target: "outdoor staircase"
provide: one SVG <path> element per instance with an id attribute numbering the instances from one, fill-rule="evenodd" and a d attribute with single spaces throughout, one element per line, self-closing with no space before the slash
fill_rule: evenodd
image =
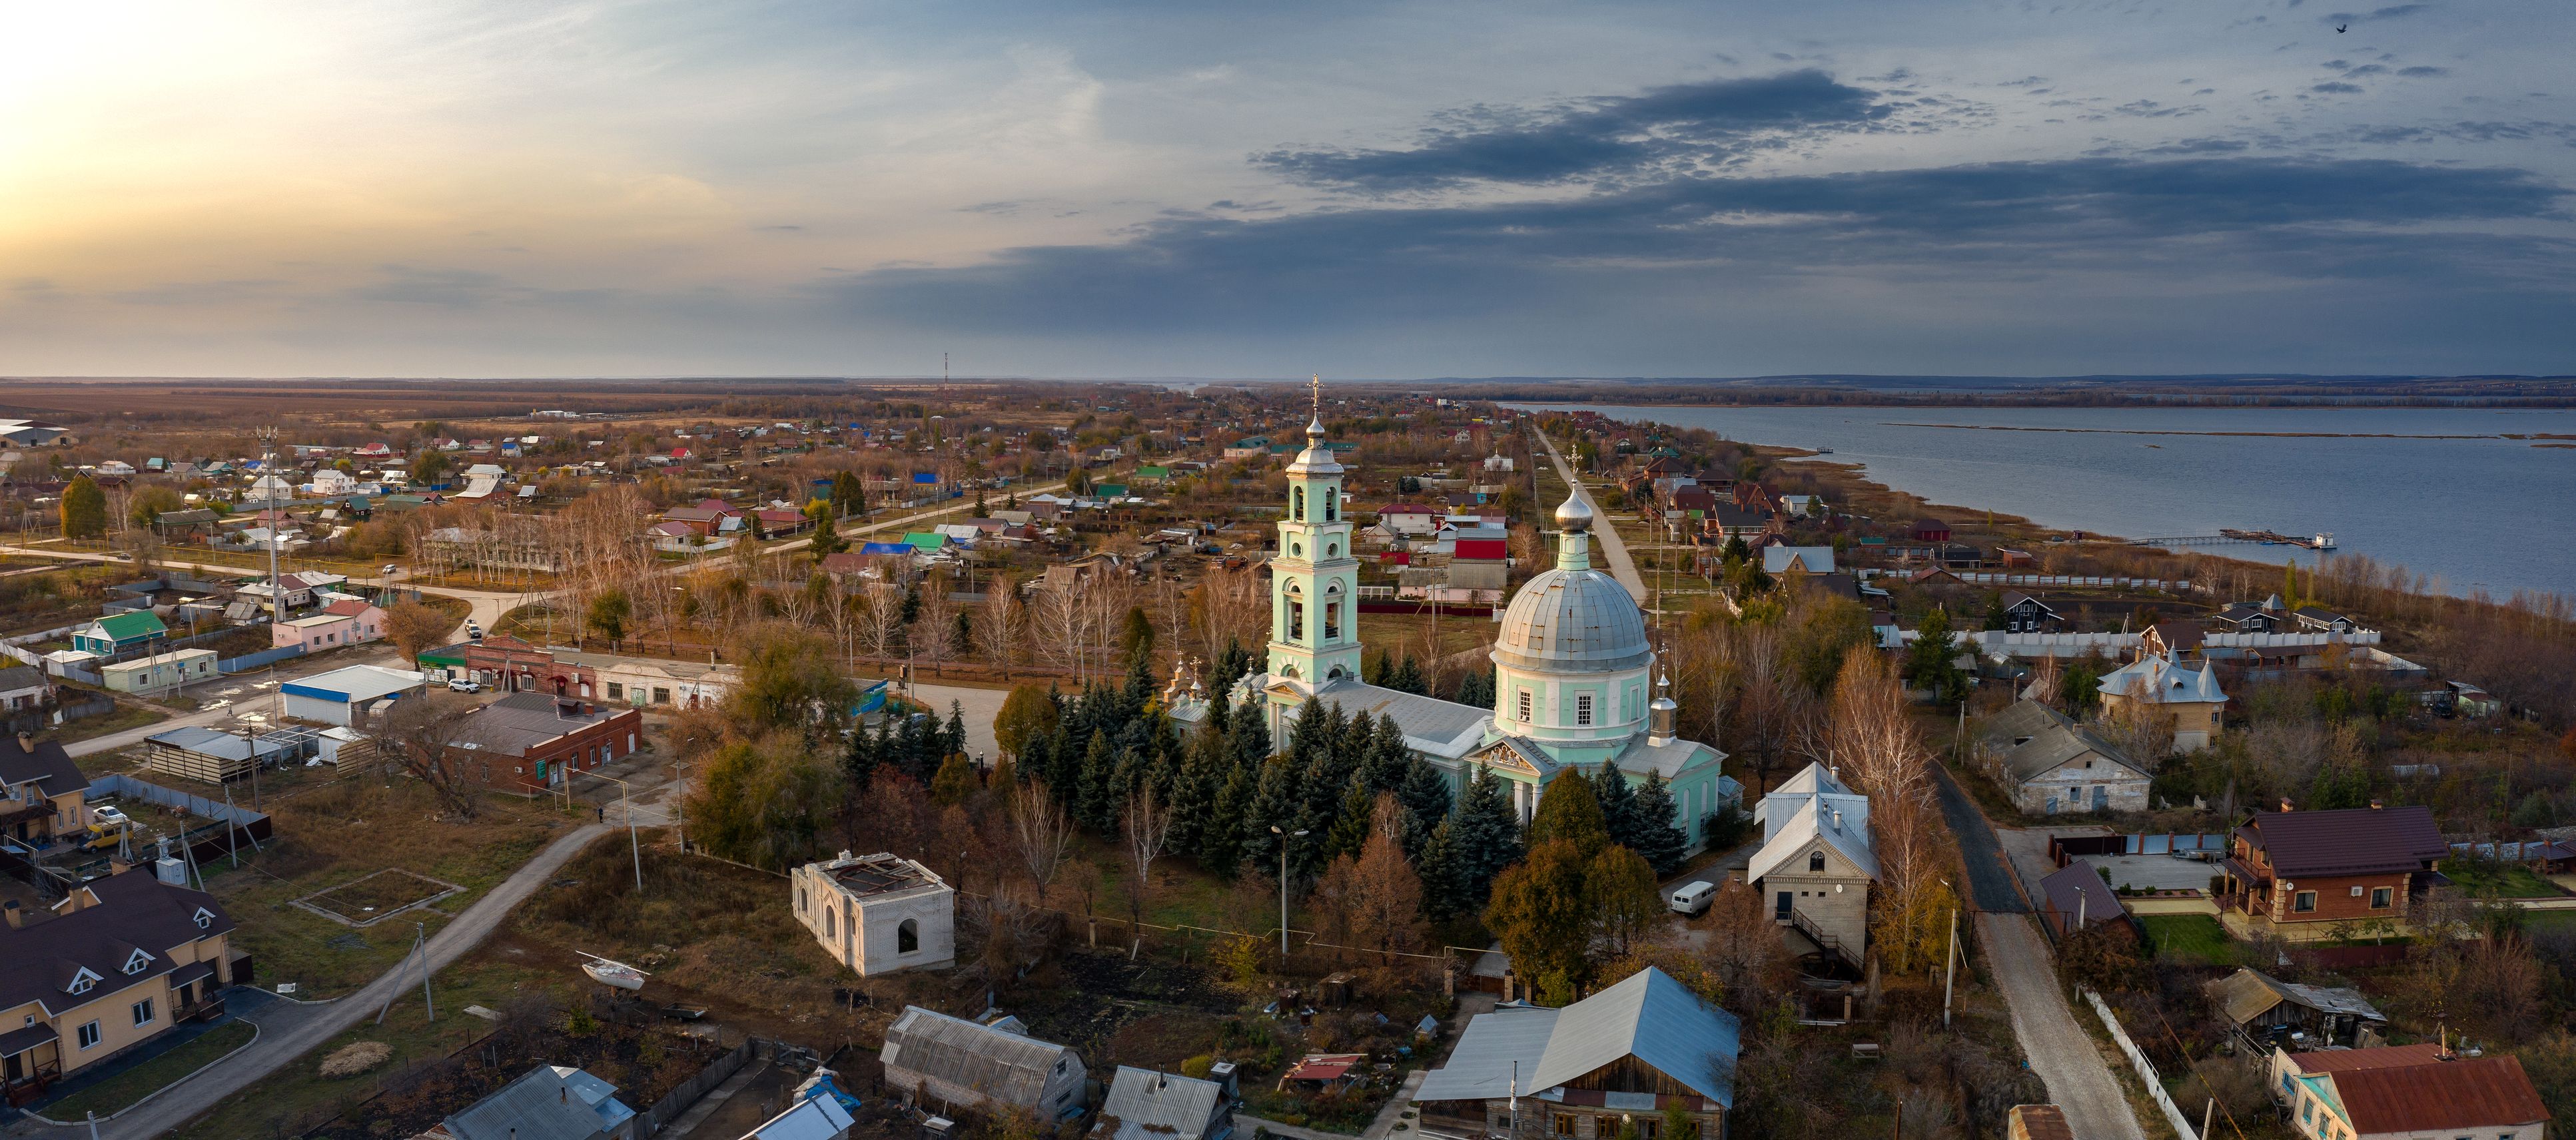
<path id="1" fill-rule="evenodd" d="M 1790 912 L 1790 925 L 1826 953 L 1838 959 L 1856 970 L 1863 968 L 1859 947 L 1849 946 L 1833 935 L 1825 933 L 1804 911 L 1793 908 Z"/>

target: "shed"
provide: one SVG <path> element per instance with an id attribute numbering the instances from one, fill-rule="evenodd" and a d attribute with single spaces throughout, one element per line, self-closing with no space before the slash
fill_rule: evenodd
<path id="1" fill-rule="evenodd" d="M 1215 1081 L 1119 1065 L 1091 1134 L 1093 1140 L 1224 1140 L 1234 1132 L 1232 1105 L 1224 1086 Z"/>
<path id="2" fill-rule="evenodd" d="M 2249 968 L 2240 968 L 2236 973 L 2206 984 L 2212 1006 L 2240 1033 L 2248 1039 L 2286 1045 L 2295 1049 L 2317 1048 L 2332 1044 L 2351 1044 L 2368 1034 L 2362 1044 L 2372 1044 L 2388 1020 L 2357 989 L 2290 984 Z"/>
<path id="3" fill-rule="evenodd" d="M 1088 1072 L 1073 1049 L 998 1027 L 984 1025 L 909 1005 L 887 1031 L 880 1055 L 886 1083 L 922 1108 L 983 1108 L 989 1101 L 1029 1109 L 1048 1121 L 1078 1116 L 1084 1108 L 1083 1086 Z"/>
<path id="4" fill-rule="evenodd" d="M 2079 931 L 2113 924 L 2133 942 L 2139 936 L 2135 924 L 2118 895 L 2090 864 L 2077 861 L 2040 880 L 2043 921 L 2051 934 L 2061 939 Z"/>
<path id="5" fill-rule="evenodd" d="M 375 702 L 419 691 L 426 684 L 426 673 L 365 665 L 353 665 L 281 684 L 286 716 L 351 727 L 362 725 L 367 711 Z"/>

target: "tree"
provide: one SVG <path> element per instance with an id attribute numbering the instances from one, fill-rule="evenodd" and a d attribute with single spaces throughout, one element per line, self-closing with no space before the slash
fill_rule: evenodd
<path id="1" fill-rule="evenodd" d="M 1614 953 L 1624 954 L 1668 913 L 1657 885 L 1655 873 L 1643 858 L 1624 846 L 1607 846 L 1594 856 L 1584 871 L 1584 895 L 1595 906 L 1598 931 L 1609 940 Z"/>
<path id="2" fill-rule="evenodd" d="M 815 500 L 807 505 L 803 514 L 813 522 L 815 530 L 809 543 L 809 552 L 819 559 L 849 550 L 849 540 L 837 530 L 835 511 L 831 503 L 824 500 Z"/>
<path id="3" fill-rule="evenodd" d="M 1448 780 L 1439 770 L 1418 756 L 1410 756 L 1396 794 L 1407 811 L 1401 839 L 1409 856 L 1419 857 L 1424 843 L 1431 831 L 1447 818 L 1450 810 L 1451 796 Z"/>
<path id="4" fill-rule="evenodd" d="M 142 487 L 134 491 L 127 501 L 128 520 L 135 528 L 155 528 L 160 514 L 184 509 L 184 501 L 180 492 L 168 486 L 156 484 Z"/>
<path id="5" fill-rule="evenodd" d="M 1422 843 L 1417 856 L 1423 899 L 1422 909 L 1425 917 L 1435 922 L 1444 922 L 1473 910 L 1462 875 L 1462 863 L 1452 819 L 1445 818 L 1432 828 Z"/>
<path id="6" fill-rule="evenodd" d="M 1129 894 L 1131 929 L 1141 934 L 1142 909 L 1151 889 L 1150 867 L 1167 848 L 1175 824 L 1171 806 L 1160 801 L 1152 787 L 1148 785 L 1129 796 L 1122 814 L 1122 832 L 1126 841 L 1124 850 L 1132 873 Z"/>
<path id="7" fill-rule="evenodd" d="M 1354 937 L 1379 951 L 1385 964 L 1393 965 L 1395 953 L 1414 951 L 1430 941 L 1422 923 L 1424 886 L 1409 862 L 1397 837 L 1406 811 L 1392 794 L 1380 793 L 1371 812 L 1374 823 L 1354 865 L 1353 888 L 1348 897 Z"/>
<path id="8" fill-rule="evenodd" d="M 1521 856 L 1521 833 L 1503 788 L 1504 781 L 1483 764 L 1478 766 L 1450 820 L 1455 826 L 1457 872 L 1464 912 L 1483 908 L 1494 876 Z"/>
<path id="9" fill-rule="evenodd" d="M 1613 766 L 1605 765 L 1591 781 L 1591 789 L 1599 807 L 1607 839 L 1610 844 L 1637 849 L 1641 839 L 1642 823 L 1637 813 L 1637 796 L 1634 786 Z"/>
<path id="10" fill-rule="evenodd" d="M 395 703 L 385 714 L 375 734 L 379 756 L 391 758 L 407 774 L 423 782 L 448 810 L 469 821 L 477 816 L 477 802 L 473 791 L 480 782 L 477 766 L 490 762 L 469 758 L 471 754 L 451 747 L 462 733 L 464 716 L 473 705 L 434 688 Z"/>
<path id="11" fill-rule="evenodd" d="M 1038 734 L 1053 732 L 1058 726 L 1061 710 L 1053 692 L 1030 684 L 1022 684 L 1013 689 L 997 714 L 994 726 L 997 746 L 1008 756 L 1019 757 L 1030 740 Z"/>
<path id="12" fill-rule="evenodd" d="M 385 635 L 403 655 L 417 665 L 421 653 L 438 646 L 455 627 L 455 618 L 420 601 L 402 601 L 386 611 Z"/>
<path id="13" fill-rule="evenodd" d="M 1008 798 L 1007 813 L 1013 852 L 1031 881 L 1037 902 L 1043 904 L 1050 886 L 1069 856 L 1073 833 L 1072 821 L 1043 781 L 1031 780 L 1014 785 Z"/>
<path id="14" fill-rule="evenodd" d="M 1587 972 L 1585 957 L 1595 929 L 1596 909 L 1585 896 L 1587 855 L 1571 841 L 1561 839 L 1533 845 L 1527 857 L 1495 876 L 1482 920 L 1508 953 L 1519 976 L 1547 999 L 1568 1000 Z"/>
<path id="15" fill-rule="evenodd" d="M 1706 932 L 1702 953 L 1721 981 L 1730 1007 L 1743 1014 L 1770 1005 L 1769 997 L 1787 983 L 1793 968 L 1783 940 L 1762 896 L 1748 884 L 1730 879 L 1721 884 L 1706 916 L 1698 923 Z"/>
<path id="16" fill-rule="evenodd" d="M 796 734 L 779 732 L 751 741 L 738 741 L 718 749 L 694 788 L 686 807 L 692 840 L 725 857 L 771 870 L 793 866 L 820 853 L 843 794 L 842 771 L 812 750 Z"/>
<path id="17" fill-rule="evenodd" d="M 988 584 L 978 617 L 972 628 L 973 640 L 985 659 L 1001 669 L 1005 679 L 1026 635 L 1028 618 L 1026 608 L 1020 601 L 1017 586 L 1005 579 Z"/>
<path id="18" fill-rule="evenodd" d="M 1913 687 L 1929 690 L 1935 702 L 1946 705 L 1959 703 L 1966 695 L 1966 674 L 1956 663 L 1957 650 L 1946 609 L 1936 606 L 1920 621 L 1918 639 L 1908 650 L 1904 676 Z"/>
<path id="19" fill-rule="evenodd" d="M 585 624 L 590 632 L 607 640 L 614 646 L 621 641 L 628 631 L 632 610 L 631 600 L 622 588 L 610 587 L 593 596 L 585 616 Z"/>
<path id="20" fill-rule="evenodd" d="M 1119 636 L 1119 647 L 1122 661 L 1133 663 L 1140 660 L 1149 660 L 1154 648 L 1156 635 L 1150 619 L 1143 606 L 1130 606 L 1123 619 Z"/>
<path id="21" fill-rule="evenodd" d="M 1669 788 L 1660 773 L 1652 773 L 1635 794 L 1631 811 L 1636 827 L 1635 840 L 1626 844 L 1645 860 L 1659 877 L 1676 873 L 1686 861 L 1688 836 Z"/>
<path id="22" fill-rule="evenodd" d="M 1546 786 L 1538 806 L 1527 827 L 1526 841 L 1533 850 L 1549 842 L 1560 841 L 1571 843 L 1584 858 L 1589 859 L 1610 843 L 1601 808 L 1592 790 L 1593 782 L 1578 768 L 1565 770 Z"/>
<path id="23" fill-rule="evenodd" d="M 982 787 L 981 780 L 972 762 L 962 753 L 950 753 L 940 765 L 933 779 L 930 790 L 932 802 L 942 807 L 963 805 Z"/>
<path id="24" fill-rule="evenodd" d="M 105 534 L 108 527 L 108 510 L 104 492 L 89 476 L 81 475 L 72 480 L 62 494 L 59 510 L 62 535 L 66 538 L 95 538 Z"/>
<path id="25" fill-rule="evenodd" d="M 447 455 L 425 440 L 415 451 L 408 474 L 411 480 L 420 484 L 434 486 L 443 482 L 451 466 L 451 461 Z"/>
<path id="26" fill-rule="evenodd" d="M 830 642 L 820 634 L 779 622 L 756 626 L 737 639 L 732 655 L 739 664 L 739 682 L 725 695 L 726 714 L 751 732 L 772 728 L 790 728 L 813 736 L 843 722 L 857 697 L 856 687 L 843 675 Z"/>

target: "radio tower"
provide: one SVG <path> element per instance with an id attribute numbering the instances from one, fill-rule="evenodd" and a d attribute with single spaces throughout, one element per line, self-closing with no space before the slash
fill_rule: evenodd
<path id="1" fill-rule="evenodd" d="M 258 429 L 256 433 L 263 445 L 262 480 L 270 485 L 262 493 L 263 511 L 267 517 L 266 524 L 269 561 L 269 598 L 273 627 L 283 619 L 282 591 L 278 566 L 278 547 L 279 521 L 273 482 L 276 478 L 274 441 L 278 432 L 274 425 Z"/>

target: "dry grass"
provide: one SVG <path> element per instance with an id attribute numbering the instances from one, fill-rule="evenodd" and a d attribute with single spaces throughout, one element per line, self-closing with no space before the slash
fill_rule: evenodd
<path id="1" fill-rule="evenodd" d="M 381 1064 L 392 1055 L 391 1045 L 378 1041 L 362 1041 L 350 1044 L 329 1054 L 320 1065 L 319 1074 L 326 1078 L 339 1079 L 358 1075 Z"/>

